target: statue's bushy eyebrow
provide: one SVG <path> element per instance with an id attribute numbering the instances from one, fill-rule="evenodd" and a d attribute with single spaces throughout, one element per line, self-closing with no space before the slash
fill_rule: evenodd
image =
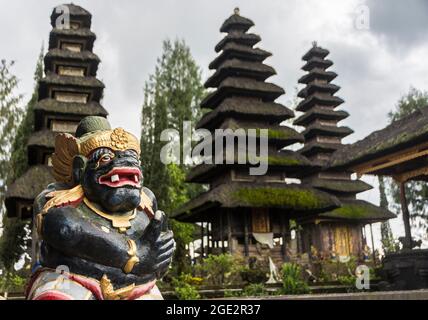
<path id="1" fill-rule="evenodd" d="M 90 154 L 88 161 L 96 161 L 103 155 L 109 153 L 113 153 L 111 152 L 113 151 L 108 148 L 99 148 L 95 150 Z"/>

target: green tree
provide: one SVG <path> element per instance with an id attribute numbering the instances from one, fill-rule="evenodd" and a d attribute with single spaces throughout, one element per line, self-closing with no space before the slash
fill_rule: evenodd
<path id="1" fill-rule="evenodd" d="M 34 114 L 33 109 L 38 100 L 38 82 L 43 76 L 43 70 L 44 66 L 43 62 L 44 50 L 43 45 L 37 60 L 34 76 L 35 87 L 32 95 L 25 108 L 22 121 L 15 122 L 15 126 L 11 147 L 11 154 L 8 165 L 10 170 L 7 184 L 11 183 L 23 174 L 28 168 L 27 150 L 26 146 L 29 138 L 34 129 Z M 3 214 L 3 233 L 0 242 L 0 259 L 4 264 L 5 270 L 13 271 L 13 266 L 20 258 L 25 251 L 29 237 L 29 222 L 14 218 L 8 218 Z"/>
<path id="2" fill-rule="evenodd" d="M 2 238 L 0 242 L 1 253 L 0 260 L 4 269 L 9 270 L 11 267 L 10 261 L 4 257 L 8 250 L 4 247 L 9 243 L 3 240 L 7 233 L 8 223 L 5 223 L 6 219 L 4 201 L 8 183 L 12 180 L 13 170 L 10 159 L 11 151 L 13 147 L 13 141 L 18 129 L 18 125 L 21 121 L 23 112 L 19 105 L 22 99 L 22 95 L 16 93 L 18 85 L 18 80 L 16 76 L 12 74 L 10 70 L 13 66 L 14 62 L 7 62 L 3 59 L 0 64 L 0 206 L 1 214 L 3 222 L 2 227 Z"/>
<path id="3" fill-rule="evenodd" d="M 381 241 L 383 250 L 385 253 L 394 252 L 395 250 L 395 242 L 391 227 L 388 220 L 381 223 Z M 385 182 L 383 177 L 379 175 L 378 179 L 379 183 L 380 203 L 380 207 L 388 210 L 389 206 L 387 195 L 385 189 Z"/>
<path id="4" fill-rule="evenodd" d="M 406 183 L 406 197 L 408 201 L 410 214 L 413 226 L 420 230 L 427 229 L 428 225 L 428 186 L 426 182 L 422 181 L 410 181 Z M 428 106 L 428 92 L 419 90 L 415 88 L 411 87 L 408 93 L 402 96 L 399 100 L 394 110 L 389 113 L 388 115 L 391 122 L 398 120 L 424 107 Z M 393 201 L 392 206 L 397 213 L 401 212 L 400 205 L 400 192 L 398 184 L 391 180 L 389 183 L 389 193 Z"/>
<path id="5" fill-rule="evenodd" d="M 144 100 L 142 110 L 142 121 L 141 144 L 142 154 L 141 159 L 143 168 L 144 184 L 154 192 L 157 198 L 159 208 L 163 210 L 168 214 L 172 212 L 187 201 L 199 191 L 201 187 L 183 183 L 190 167 L 182 163 L 165 165 L 161 162 L 160 155 L 161 150 L 165 143 L 160 141 L 161 133 L 166 129 L 176 129 L 183 138 L 183 121 L 197 122 L 201 114 L 199 105 L 205 93 L 201 80 L 201 71 L 192 56 L 189 47 L 181 40 L 164 40 L 163 45 L 163 51 L 161 57 L 157 61 L 155 71 L 149 78 L 144 87 Z M 175 235 L 177 246 L 174 262 L 175 268 L 178 275 L 188 271 L 183 269 L 188 264 L 185 247 L 191 240 L 194 228 L 190 225 L 185 225 L 173 220 L 171 225 Z M 184 147 L 180 143 L 180 155 Z"/>

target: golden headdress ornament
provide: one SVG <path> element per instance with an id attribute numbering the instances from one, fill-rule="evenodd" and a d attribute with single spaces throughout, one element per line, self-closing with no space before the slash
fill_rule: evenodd
<path id="1" fill-rule="evenodd" d="M 87 157 L 96 149 L 103 147 L 111 149 L 115 151 L 134 150 L 139 156 L 140 152 L 140 145 L 138 140 L 135 136 L 121 128 L 111 129 L 106 119 L 99 117 L 87 117 L 80 123 L 76 133 L 77 138 L 70 134 L 66 133 L 61 133 L 56 136 L 55 143 L 55 151 L 52 156 L 53 174 L 57 181 L 72 184 L 72 174 L 73 160 L 75 156 L 80 155 Z"/>

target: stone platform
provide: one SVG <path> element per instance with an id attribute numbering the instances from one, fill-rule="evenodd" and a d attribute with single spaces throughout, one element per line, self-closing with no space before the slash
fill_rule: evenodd
<path id="1" fill-rule="evenodd" d="M 323 294 L 295 295 L 269 296 L 265 297 L 252 297 L 240 298 L 238 299 L 253 300 L 428 300 L 428 288 L 423 290 L 399 291 L 366 292 L 358 293 Z"/>

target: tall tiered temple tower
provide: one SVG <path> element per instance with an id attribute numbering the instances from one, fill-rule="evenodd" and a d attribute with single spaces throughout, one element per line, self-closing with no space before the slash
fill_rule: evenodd
<path id="1" fill-rule="evenodd" d="M 269 253 L 274 260 L 283 260 L 286 255 L 286 246 L 289 229 L 288 222 L 291 217 L 310 215 L 339 207 L 339 203 L 336 198 L 316 189 L 286 182 L 288 178 L 298 177 L 301 172 L 313 170 L 309 160 L 295 152 L 282 149 L 297 142 L 303 142 L 303 136 L 294 130 L 279 123 L 294 116 L 292 111 L 275 101 L 285 91 L 276 85 L 265 80 L 276 73 L 274 69 L 262 62 L 272 54 L 254 46 L 261 40 L 259 36 L 247 32 L 254 24 L 251 20 L 241 17 L 237 8 L 234 14 L 227 19 L 219 29 L 227 35 L 215 46 L 215 51 L 220 53 L 208 67 L 216 71 L 205 83 L 205 87 L 216 88 L 201 102 L 201 107 L 210 109 L 197 124 L 198 128 L 208 129 L 213 135 L 216 129 L 232 129 L 224 136 L 234 138 L 234 164 L 202 164 L 195 167 L 186 179 L 190 182 L 208 184 L 210 190 L 193 199 L 175 213 L 174 217 L 181 221 L 205 223 L 209 228 L 202 228 L 202 238 L 209 238 L 208 248 L 203 247 L 202 254 L 228 251 L 236 255 L 249 256 L 260 256 L 260 242 L 272 247 Z M 242 147 L 237 129 L 244 129 L 246 134 L 248 129 L 268 129 L 268 172 L 263 175 L 249 175 L 249 168 L 252 167 L 247 156 L 247 148 Z M 223 147 L 223 139 L 213 139 L 212 151 L 216 149 L 213 145 L 221 141 Z M 246 160 L 243 164 L 238 164 L 236 160 L 243 155 Z"/>
<path id="2" fill-rule="evenodd" d="M 326 70 L 334 64 L 326 58 L 330 51 L 320 47 L 314 42 L 312 48 L 301 58 L 306 62 L 302 69 L 307 73 L 299 79 L 299 83 L 304 84 L 304 88 L 298 92 L 298 97 L 303 98 L 296 108 L 296 110 L 304 113 L 294 121 L 295 125 L 304 126 L 306 130 L 302 132 L 305 138 L 305 145 L 299 152 L 310 159 L 315 165 L 319 165 L 322 169 L 303 178 L 302 183 L 334 195 L 340 199 L 342 206 L 334 211 L 323 213 L 314 218 L 300 220 L 303 226 L 302 237 L 303 250 L 308 252 L 313 245 L 319 252 L 334 253 L 340 256 L 361 255 L 365 241 L 361 228 L 366 224 L 385 220 L 393 217 L 391 213 L 362 200 L 356 200 L 356 194 L 369 190 L 371 186 L 360 180 L 351 180 L 351 172 L 333 170 L 326 167 L 333 153 L 343 146 L 342 139 L 354 132 L 349 127 L 338 126 L 338 122 L 348 117 L 348 113 L 342 110 L 336 110 L 344 101 L 334 94 L 341 88 L 330 82 L 338 76 L 335 72 Z"/>
<path id="3" fill-rule="evenodd" d="M 92 51 L 96 36 L 91 31 L 91 14 L 83 8 L 72 4 L 67 5 L 70 14 L 69 25 L 62 25 L 58 29 L 57 21 L 62 13 L 54 9 L 51 18 L 52 29 L 49 40 L 49 50 L 44 59 L 46 76 L 39 83 L 38 102 L 34 109 L 35 124 L 34 131 L 28 142 L 27 148 L 29 169 L 8 188 L 5 202 L 8 216 L 25 219 L 32 217 L 32 205 L 35 197 L 46 188 L 48 184 L 55 181 L 51 170 L 51 155 L 54 150 L 54 143 L 55 135 L 60 132 L 74 133 L 79 121 L 86 116 L 93 115 L 106 117 L 108 113 L 100 104 L 104 86 L 96 77 L 97 70 L 100 60 Z"/>

